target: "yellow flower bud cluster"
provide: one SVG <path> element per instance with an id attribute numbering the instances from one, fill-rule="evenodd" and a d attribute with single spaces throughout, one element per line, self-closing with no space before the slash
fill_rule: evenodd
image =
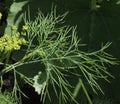
<path id="1" fill-rule="evenodd" d="M 28 28 L 27 24 L 25 25 L 23 25 L 22 28 L 23 31 L 27 30 Z"/>
<path id="2" fill-rule="evenodd" d="M 11 30 L 17 30 L 17 26 L 13 25 L 11 28 Z"/>
<path id="3" fill-rule="evenodd" d="M 27 41 L 22 37 L 21 37 L 19 32 L 17 32 L 17 33 L 13 35 L 7 34 L 6 34 L 0 38 L 0 52 L 6 52 L 14 50 L 20 50 L 22 44 L 23 45 L 27 44 Z"/>
<path id="4" fill-rule="evenodd" d="M 28 28 L 28 27 L 27 23 L 26 25 L 23 25 L 22 28 L 21 34 L 22 36 L 26 36 L 26 32 Z"/>

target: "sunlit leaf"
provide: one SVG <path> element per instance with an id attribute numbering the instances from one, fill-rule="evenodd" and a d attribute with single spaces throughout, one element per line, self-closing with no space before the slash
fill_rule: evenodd
<path id="1" fill-rule="evenodd" d="M 39 72 L 38 75 L 34 76 L 33 81 L 34 79 L 33 87 L 34 87 L 36 92 L 39 94 L 43 93 L 45 89 L 47 83 L 46 74 L 45 72 Z"/>

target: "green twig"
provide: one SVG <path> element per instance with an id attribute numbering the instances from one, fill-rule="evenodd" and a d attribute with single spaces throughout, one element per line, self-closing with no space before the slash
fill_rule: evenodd
<path id="1" fill-rule="evenodd" d="M 84 93 L 85 94 L 87 99 L 89 103 L 89 104 L 93 104 L 87 91 L 81 79 L 80 78 L 78 83 L 79 84 L 77 84 L 73 94 L 73 97 L 76 98 L 80 89 L 82 88 Z"/>
<path id="2" fill-rule="evenodd" d="M 92 11 L 96 10 L 96 0 L 91 0 L 91 9 Z"/>

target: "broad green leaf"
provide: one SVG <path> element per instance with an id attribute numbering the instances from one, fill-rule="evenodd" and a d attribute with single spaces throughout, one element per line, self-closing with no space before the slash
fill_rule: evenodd
<path id="1" fill-rule="evenodd" d="M 11 26 L 14 25 L 18 26 L 22 18 L 21 18 L 23 15 L 23 13 L 20 13 L 22 11 L 22 7 L 26 4 L 28 3 L 28 1 L 25 1 L 21 2 L 17 2 L 19 3 L 15 2 L 11 5 L 9 14 L 8 15 L 7 22 L 7 26 L 5 30 L 5 33 L 10 33 L 11 31 Z M 18 14 L 19 12 L 20 14 L 21 15 L 17 16 Z M 16 20 L 16 18 L 17 18 L 17 19 Z"/>
<path id="2" fill-rule="evenodd" d="M 46 74 L 45 72 L 39 72 L 38 75 L 34 76 L 33 80 L 34 80 L 33 86 L 35 89 L 35 90 L 38 94 L 42 94 L 44 92 L 47 82 L 46 77 L 47 79 Z"/>

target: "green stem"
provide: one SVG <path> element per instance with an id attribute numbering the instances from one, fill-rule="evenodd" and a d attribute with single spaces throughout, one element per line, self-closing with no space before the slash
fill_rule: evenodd
<path id="1" fill-rule="evenodd" d="M 7 57 L 5 61 L 5 65 L 3 69 L 7 68 L 6 67 L 6 65 L 9 61 L 11 55 L 11 51 L 10 53 L 9 51 Z"/>
<path id="2" fill-rule="evenodd" d="M 93 104 L 86 89 L 81 79 L 79 79 L 79 81 L 75 88 L 73 95 L 74 98 L 76 98 L 81 87 L 83 90 L 84 94 L 85 94 L 87 99 L 89 103 L 89 104 Z"/>
<path id="3" fill-rule="evenodd" d="M 96 0 L 91 0 L 91 8 L 90 21 L 90 30 L 89 34 L 88 47 L 88 52 L 91 48 L 91 46 L 93 39 L 94 29 L 95 25 L 94 27 L 95 23 L 95 19 L 96 13 Z"/>
<path id="4" fill-rule="evenodd" d="M 2 72 L 6 67 L 7 63 L 8 63 L 10 58 L 11 52 L 8 52 L 8 54 L 4 64 Z M 0 77 L 1 81 L 0 80 L 1 86 L 0 86 L 2 89 L 3 81 L 2 75 L 4 75 L 0 73 Z"/>
<path id="5" fill-rule="evenodd" d="M 74 98 L 76 98 L 78 94 L 81 87 L 81 84 L 79 80 L 75 88 L 73 95 Z"/>
<path id="6" fill-rule="evenodd" d="M 96 0 L 91 0 L 91 9 L 92 11 L 96 10 Z"/>
<path id="7" fill-rule="evenodd" d="M 90 23 L 90 30 L 88 43 L 88 50 L 90 50 L 92 45 L 93 38 L 95 26 L 95 21 L 96 13 L 93 11 L 91 14 L 90 20 L 91 18 Z"/>
<path id="8" fill-rule="evenodd" d="M 89 103 L 89 104 L 93 104 L 87 91 L 81 79 L 79 79 L 80 83 L 81 83 L 81 87 L 82 87 L 87 99 Z"/>

